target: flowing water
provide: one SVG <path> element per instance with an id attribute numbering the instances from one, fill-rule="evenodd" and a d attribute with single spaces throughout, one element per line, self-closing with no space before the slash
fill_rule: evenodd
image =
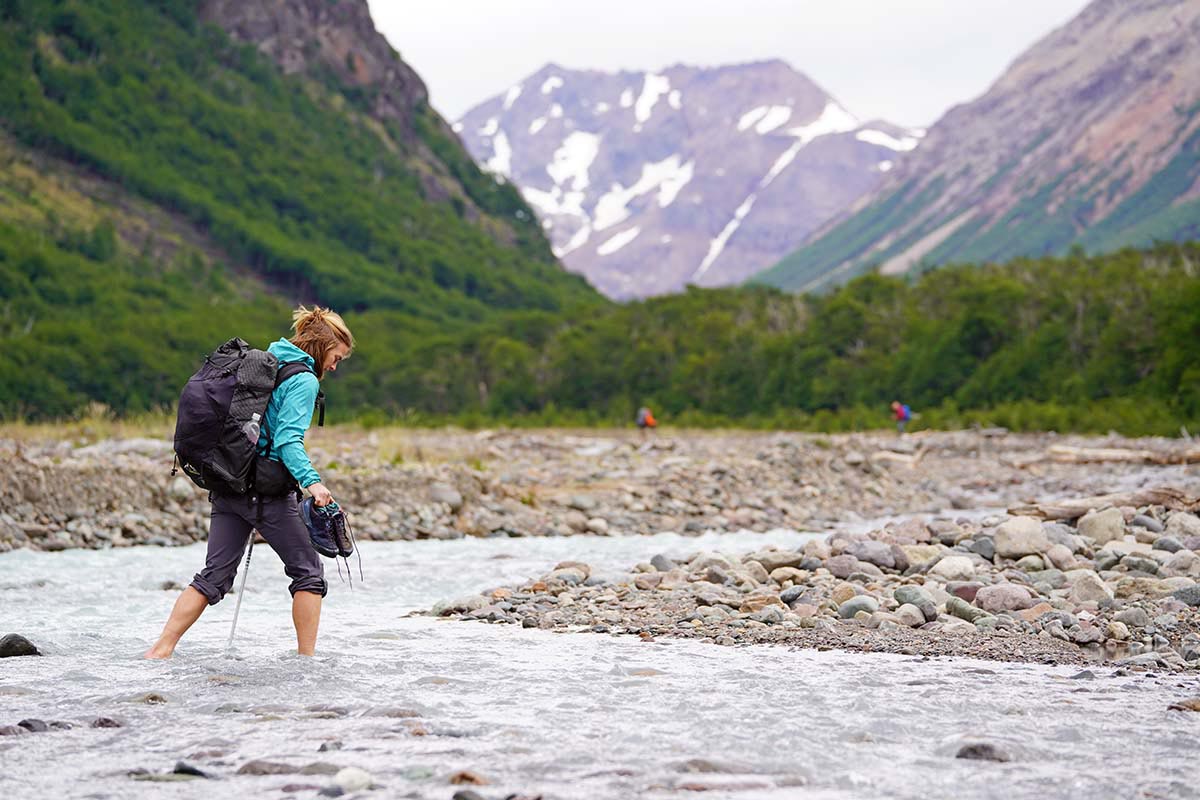
<path id="1" fill-rule="evenodd" d="M 22 632 L 42 648 L 45 657 L 0 660 L 0 726 L 26 718 L 75 722 L 73 729 L 0 738 L 0 797 L 210 798 L 215 791 L 233 796 L 312 797 L 333 778 L 320 774 L 238 775 L 240 766 L 256 758 L 303 767 L 316 762 L 367 769 L 376 785 L 361 796 L 450 799 L 452 774 L 467 769 L 489 782 L 472 788 L 488 800 L 515 793 L 550 798 L 667 798 L 705 788 L 709 798 L 1196 798 L 1200 775 L 1195 756 L 1200 714 L 1166 710 L 1171 703 L 1200 694 L 1200 680 L 1175 676 L 1115 675 L 1112 667 L 1094 667 L 1095 679 L 1073 678 L 1080 668 L 708 644 L 584 633 L 565 634 L 406 615 L 443 599 L 536 577 L 566 558 L 588 562 L 598 574 L 621 572 L 657 553 L 681 555 L 705 548 L 740 554 L 768 543 L 797 547 L 812 534 L 776 531 L 698 537 L 561 538 L 362 543 L 366 581 L 349 588 L 332 574 L 316 659 L 295 656 L 285 576 L 268 546 L 256 546 L 232 655 L 225 654 L 234 597 L 207 611 L 168 662 L 144 662 L 138 656 L 155 637 L 177 593 L 159 588 L 168 579 L 184 584 L 203 562 L 204 546 L 48 553 L 21 551 L 0 555 L 0 633 Z M 163 783 L 133 778 L 132 770 L 163 775 L 183 759 L 216 779 Z M 954 758 L 964 744 L 988 742 L 1012 757 L 1008 763 Z M 123 728 L 89 728 L 96 717 L 116 718 Z"/>

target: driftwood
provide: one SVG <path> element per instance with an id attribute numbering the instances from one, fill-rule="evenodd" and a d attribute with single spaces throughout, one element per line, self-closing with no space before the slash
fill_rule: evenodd
<path id="1" fill-rule="evenodd" d="M 1151 464 L 1187 464 L 1200 462 L 1200 446 L 1189 447 L 1181 451 L 1167 452 L 1121 448 L 1081 448 L 1055 444 L 1047 449 L 1046 456 L 1049 460 L 1065 463 L 1125 462 Z"/>
<path id="2" fill-rule="evenodd" d="M 1181 490 L 1171 487 L 1162 487 L 1045 503 L 1037 503 L 1012 507 L 1008 510 L 1010 514 L 1039 517 L 1046 520 L 1077 519 L 1092 510 L 1108 507 L 1126 506 L 1139 507 L 1155 505 L 1178 511 L 1200 511 L 1200 498 L 1192 498 Z"/>

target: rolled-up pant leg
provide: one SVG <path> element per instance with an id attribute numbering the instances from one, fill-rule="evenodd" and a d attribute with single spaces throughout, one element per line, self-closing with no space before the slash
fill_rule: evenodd
<path id="1" fill-rule="evenodd" d="M 206 562 L 204 569 L 194 576 L 191 586 L 206 597 L 210 605 L 217 604 L 232 587 L 241 558 L 249 541 L 252 525 L 240 512 L 236 499 L 213 496 Z"/>
<path id="2" fill-rule="evenodd" d="M 311 543 L 307 529 L 300 517 L 298 505 L 293 495 L 264 499 L 262 517 L 256 526 L 263 537 L 284 563 L 286 575 L 292 579 L 289 589 L 292 595 L 299 591 L 311 592 L 324 597 L 328 589 L 319 555 Z"/>

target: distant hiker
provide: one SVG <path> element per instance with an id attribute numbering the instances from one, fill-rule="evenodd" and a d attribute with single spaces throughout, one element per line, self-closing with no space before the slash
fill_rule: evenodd
<path id="1" fill-rule="evenodd" d="M 636 416 L 636 424 L 643 438 L 647 436 L 648 432 L 656 428 L 657 422 L 651 411 L 648 407 L 642 407 L 638 409 Z"/>
<path id="2" fill-rule="evenodd" d="M 911 418 L 911 412 L 909 406 L 894 400 L 891 404 L 892 413 L 897 427 L 898 433 L 903 434 L 907 423 Z"/>
<path id="3" fill-rule="evenodd" d="M 300 655 L 313 655 L 318 631 L 322 600 L 327 592 L 322 563 L 297 509 L 302 487 L 308 490 L 318 508 L 333 504 L 333 498 L 310 461 L 303 442 L 319 395 L 319 380 L 352 353 L 354 338 L 342 318 L 328 309 L 299 307 L 293 312 L 293 337 L 274 342 L 267 350 L 275 360 L 235 339 L 224 347 L 239 345 L 247 351 L 233 355 L 244 364 L 252 352 L 279 371 L 267 373 L 268 399 L 259 435 L 257 419 L 249 420 L 236 432 L 256 442 L 248 451 L 255 462 L 250 483 L 243 492 L 214 488 L 209 492 L 212 505 L 206 564 L 177 600 L 158 640 L 145 654 L 144 658 L 170 658 L 179 640 L 209 605 L 217 604 L 232 587 L 237 568 L 255 528 L 283 561 L 285 574 L 291 578 L 292 614 Z M 244 403 L 257 386 L 243 386 L 245 368 L 239 366 L 237 372 L 202 370 L 188 383 L 237 375 L 233 403 Z M 199 469 L 182 458 L 184 468 L 201 486 L 227 486 L 224 480 Z M 189 396 L 186 388 L 177 425 L 176 450 L 181 451 L 180 429 L 198 425 L 185 417 L 185 401 Z M 238 448 L 222 440 L 220 450 L 225 453 Z"/>

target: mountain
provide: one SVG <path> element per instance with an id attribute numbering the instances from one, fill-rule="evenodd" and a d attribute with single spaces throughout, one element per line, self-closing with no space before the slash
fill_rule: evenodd
<path id="1" fill-rule="evenodd" d="M 758 278 L 761 282 L 801 291 L 840 282 L 878 266 L 887 275 L 951 262 L 981 262 L 1064 252 L 1077 243 L 1090 252 L 1107 252 L 1127 245 L 1144 246 L 1155 240 L 1200 239 L 1200 4 L 1192 0 L 1095 0 L 1073 20 L 1051 33 L 1018 58 L 981 98 L 951 109 L 932 127 L 919 149 L 900 158 L 884 182 L 855 204 L 855 208 Z"/>
<path id="2" fill-rule="evenodd" d="M 556 310 L 605 302 L 581 278 L 562 269 L 528 206 L 511 186 L 478 169 L 448 125 L 430 108 L 424 84 L 374 29 L 365 0 L 6 0 L 0 4 L 0 340 L 0 409 L 9 414 L 67 415 L 94 400 L 124 412 L 171 405 L 199 357 L 233 334 L 261 343 L 286 331 L 288 307 L 298 302 L 327 304 L 350 314 L 363 342 L 343 378 L 357 400 L 385 407 L 396 391 L 386 372 L 426 336 L 477 323 L 507 310 Z"/>
<path id="3" fill-rule="evenodd" d="M 621 299 L 678 291 L 688 284 L 715 286 L 739 283 L 792 250 L 813 231 L 878 184 L 899 153 L 914 148 L 920 135 L 882 122 L 861 123 L 818 85 L 783 62 L 778 60 L 708 69 L 677 65 L 659 73 L 571 70 L 551 63 L 516 85 L 470 110 L 454 126 L 477 161 L 515 183 L 540 217 L 557 254 L 569 269 L 581 274 L 608 296 Z"/>

